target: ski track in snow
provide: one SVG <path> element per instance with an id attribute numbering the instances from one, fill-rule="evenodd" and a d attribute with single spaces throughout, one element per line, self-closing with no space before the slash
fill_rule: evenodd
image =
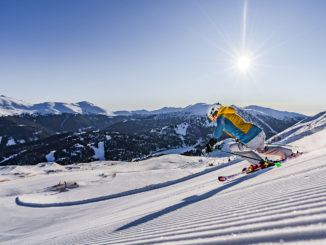
<path id="1" fill-rule="evenodd" d="M 280 167 L 270 168 L 223 183 L 217 181 L 218 176 L 237 172 L 249 164 L 244 160 L 236 160 L 228 164 L 211 167 L 207 167 L 211 162 L 218 163 L 220 159 L 190 157 L 174 155 L 159 157 L 137 163 L 99 162 L 79 165 L 77 171 L 52 163 L 40 164 L 34 167 L 3 167 L 0 172 L 2 178 L 14 178 L 13 180 L 0 183 L 0 207 L 2 211 L 0 238 L 1 244 L 156 244 L 320 244 L 326 245 L 326 153 L 325 142 L 326 128 L 310 135 L 302 132 L 300 138 L 292 144 L 301 149 L 305 149 L 306 153 L 299 157 L 286 162 Z M 58 180 L 74 179 L 85 180 L 80 187 L 64 192 L 52 193 L 44 189 Z M 14 179 L 21 175 L 35 174 L 33 178 Z M 116 175 L 112 175 L 112 171 L 117 171 Z M 55 169 L 60 169 L 49 175 Z"/>
<path id="2" fill-rule="evenodd" d="M 107 223 L 100 227 L 87 229 L 82 232 L 70 234 L 55 240 L 51 239 L 43 241 L 39 244 L 98 244 L 253 244 L 287 243 L 301 244 L 325 244 L 326 240 L 326 153 L 318 156 L 308 154 L 287 163 L 280 168 L 271 169 L 242 177 L 233 181 L 222 184 L 216 181 L 219 168 L 212 172 L 189 179 L 187 184 L 181 183 L 158 190 L 142 193 L 134 196 L 129 205 L 135 213 L 127 218 L 121 211 L 121 219 L 110 220 L 110 214 L 107 218 Z M 137 199 L 144 199 L 150 202 L 149 209 L 144 208 L 136 209 Z"/>
<path id="3" fill-rule="evenodd" d="M 218 166 L 208 169 L 207 169 L 198 173 L 192 174 L 182 178 L 158 184 L 155 184 L 141 188 L 130 190 L 123 192 L 105 196 L 101 196 L 94 198 L 87 199 L 68 202 L 54 203 L 46 203 L 26 202 L 22 200 L 18 197 L 16 197 L 15 201 L 17 205 L 28 207 L 42 208 L 51 207 L 59 207 L 79 205 L 97 202 L 103 201 L 107 200 L 126 196 L 133 195 L 140 193 L 154 190 L 177 184 L 197 177 L 225 167 L 226 166 Z M 234 161 L 234 162 L 229 165 L 231 165 L 236 163 L 238 161 Z"/>

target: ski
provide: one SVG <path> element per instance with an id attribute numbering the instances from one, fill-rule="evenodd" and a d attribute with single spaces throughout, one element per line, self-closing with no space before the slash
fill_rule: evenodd
<path id="1" fill-rule="evenodd" d="M 228 176 L 219 176 L 218 178 L 220 182 L 223 182 L 227 180 L 232 179 L 244 173 L 242 172 L 238 172 L 240 173 L 236 173 Z"/>
<path id="2" fill-rule="evenodd" d="M 279 167 L 283 165 L 282 164 L 291 159 L 296 158 L 304 153 L 298 152 L 291 156 L 283 160 L 277 161 L 270 163 L 269 162 L 267 166 L 262 165 L 258 167 L 252 171 L 248 172 L 246 171 L 242 171 L 231 175 L 225 176 L 219 176 L 218 179 L 221 183 L 222 182 L 233 179 L 241 175 L 245 175 L 255 173 L 260 170 L 269 168 L 275 166 Z"/>

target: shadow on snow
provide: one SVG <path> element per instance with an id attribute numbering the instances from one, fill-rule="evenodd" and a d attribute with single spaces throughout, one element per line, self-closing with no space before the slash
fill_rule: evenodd
<path id="1" fill-rule="evenodd" d="M 240 178 L 226 184 L 220 187 L 210 191 L 201 195 L 195 195 L 188 197 L 184 199 L 179 203 L 168 207 L 154 213 L 145 216 L 125 225 L 115 230 L 115 231 L 119 231 L 127 229 L 132 227 L 137 226 L 155 219 L 161 216 L 177 210 L 197 202 L 202 201 L 211 197 L 222 191 L 232 187 L 244 181 L 252 178 L 258 175 L 266 172 L 272 169 L 269 169 L 271 168 L 264 170 L 248 175 L 246 175 Z"/>
<path id="2" fill-rule="evenodd" d="M 75 201 L 56 203 L 39 203 L 25 202 L 16 197 L 15 201 L 17 205 L 27 207 L 39 208 L 56 207 L 72 206 L 85 204 L 98 202 L 127 196 L 141 193 L 158 189 L 162 188 L 183 182 L 209 173 L 234 164 L 242 160 L 243 159 L 238 159 L 229 163 L 203 170 L 203 171 L 183 177 L 179 179 L 168 181 L 163 183 L 155 184 L 140 188 L 127 191 L 109 195 L 103 196 L 87 199 Z"/>

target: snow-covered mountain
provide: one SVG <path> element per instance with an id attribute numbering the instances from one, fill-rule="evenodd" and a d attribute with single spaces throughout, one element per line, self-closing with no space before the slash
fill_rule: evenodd
<path id="1" fill-rule="evenodd" d="M 182 108 L 166 107 L 160 109 L 151 111 L 146 110 L 142 110 L 126 111 L 114 111 L 114 114 L 117 115 L 125 116 L 138 115 L 147 115 L 162 114 L 173 113 L 178 112 L 182 110 Z"/>
<path id="2" fill-rule="evenodd" d="M 0 95 L 0 116 L 20 115 L 21 114 L 27 113 L 27 112 L 33 105 L 33 104 L 12 98 L 7 97 L 3 95 Z"/>
<path id="3" fill-rule="evenodd" d="M 269 140 L 270 143 L 277 142 L 281 144 L 291 144 L 292 142 L 302 138 L 316 133 L 325 129 L 326 129 L 326 112 L 321 112 L 314 116 L 305 118 L 282 132 L 278 134 L 277 134 L 270 139 Z"/>
<path id="4" fill-rule="evenodd" d="M 187 114 L 205 116 L 211 104 L 201 103 L 196 103 L 198 104 L 190 105 L 184 108 L 176 107 L 165 107 L 161 109 L 150 111 L 146 110 L 124 111 L 115 111 L 114 113 L 117 115 L 123 115 L 127 116 L 139 114 L 137 115 L 155 115 L 160 114 L 177 113 L 181 115 Z M 265 116 L 272 117 L 279 120 L 291 120 L 295 118 L 301 119 L 306 116 L 301 114 L 293 112 L 275 110 L 273 109 L 254 105 L 248 106 L 242 108 L 235 105 L 230 105 L 236 108 L 240 108 L 250 114 L 257 117 L 263 117 Z"/>
<path id="5" fill-rule="evenodd" d="M 37 104 L 33 104 L 12 98 L 4 96 L 5 95 L 0 95 L 0 116 L 8 116 L 26 114 L 37 114 L 41 115 L 50 114 L 54 114 L 56 115 L 65 113 L 78 114 L 95 114 L 106 115 L 110 116 L 114 115 L 113 112 L 108 111 L 97 106 L 91 103 L 85 101 L 77 103 L 48 102 L 41 103 Z"/>
<path id="6" fill-rule="evenodd" d="M 259 117 L 262 116 L 271 116 L 277 119 L 282 120 L 287 120 L 295 118 L 302 118 L 302 114 L 291 112 L 275 110 L 274 109 L 257 106 L 252 105 L 250 106 L 244 107 L 243 110 L 244 108 L 247 112 Z"/>
<path id="7" fill-rule="evenodd" d="M 199 115 L 205 115 L 210 105 L 209 104 L 201 103 L 196 103 L 198 104 L 190 105 L 184 108 L 178 107 L 166 107 L 156 110 L 151 111 L 145 110 L 124 111 L 115 111 L 114 113 L 117 115 L 123 115 L 127 116 L 134 115 L 151 115 L 177 113 L 180 115 L 186 114 Z"/>
<path id="8" fill-rule="evenodd" d="M 326 131 L 325 112 L 300 122 L 292 128 L 293 132 L 285 132 L 293 150 L 304 150 L 304 155 L 284 163 L 281 167 L 268 168 L 249 175 L 242 175 L 229 182 L 218 182 L 218 176 L 238 173 L 244 167 L 248 167 L 248 162 L 240 158 L 228 162 L 228 157 L 194 157 L 175 155 L 168 155 L 137 162 L 100 161 L 62 166 L 52 162 L 42 163 L 35 166 L 0 166 L 0 201 L 2 210 L 0 224 L 2 231 L 0 238 L 0 244 L 185 244 L 278 244 L 299 245 L 308 244 L 317 245 L 326 244 L 326 187 Z M 107 135 L 107 140 L 113 139 Z M 181 134 L 185 133 L 179 128 Z"/>
<path id="9" fill-rule="evenodd" d="M 57 115 L 65 113 L 76 114 L 87 114 L 115 116 L 127 116 L 140 115 L 144 116 L 153 115 L 167 115 L 165 114 L 180 116 L 190 115 L 197 116 L 205 116 L 208 109 L 211 105 L 204 103 L 199 103 L 182 108 L 180 107 L 164 107 L 160 109 L 150 111 L 146 110 L 139 110 L 129 111 L 125 110 L 112 112 L 106 110 L 86 101 L 75 103 L 48 102 L 33 104 L 12 98 L 0 95 L 0 116 L 8 116 L 26 114 L 37 114 L 41 115 L 52 114 Z M 239 109 L 257 117 L 271 117 L 280 120 L 286 120 L 301 119 L 306 116 L 301 114 L 292 112 L 282 111 L 252 105 Z M 238 108 L 236 105 L 232 105 L 233 107 Z"/>

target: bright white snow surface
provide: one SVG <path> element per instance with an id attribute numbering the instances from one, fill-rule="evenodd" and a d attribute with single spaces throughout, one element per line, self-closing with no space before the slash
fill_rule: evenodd
<path id="1" fill-rule="evenodd" d="M 48 162 L 52 162 L 56 160 L 55 159 L 54 155 L 55 151 L 52 151 L 46 155 L 46 158 Z"/>
<path id="2" fill-rule="evenodd" d="M 0 167 L 0 208 L 1 212 L 0 227 L 0 244 L 7 244 L 326 244 L 326 128 L 290 143 L 297 148 L 306 150 L 302 156 L 284 163 L 280 168 L 270 168 L 223 183 L 217 182 L 218 175 L 227 175 L 238 172 L 249 163 L 239 158 L 228 163 L 228 158 L 189 157 L 177 155 L 169 155 L 138 162 L 117 162 L 101 161 L 76 165 L 62 166 L 55 163 L 42 163 L 35 166 L 8 166 Z M 62 191 L 57 191 L 52 188 L 63 180 L 77 182 L 79 186 Z"/>
<path id="3" fill-rule="evenodd" d="M 100 160 L 105 160 L 104 144 L 104 142 L 99 142 L 98 145 L 98 147 L 97 147 L 90 145 L 90 147 L 94 150 L 95 154 L 94 157 Z"/>

